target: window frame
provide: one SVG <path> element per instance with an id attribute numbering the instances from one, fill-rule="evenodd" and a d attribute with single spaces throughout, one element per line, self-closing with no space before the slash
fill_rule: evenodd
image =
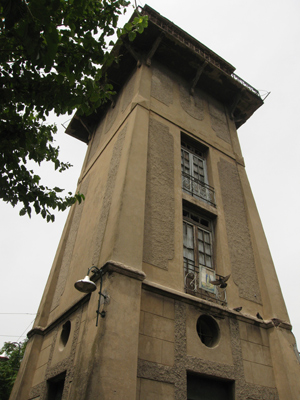
<path id="1" fill-rule="evenodd" d="M 213 399 L 234 400 L 235 398 L 235 381 L 219 377 L 198 374 L 194 372 L 187 370 L 187 378 L 186 382 L 187 386 L 187 400 L 199 400 L 203 398 L 213 400 Z"/>
<path id="2" fill-rule="evenodd" d="M 214 244 L 213 225 L 213 221 L 209 218 L 200 213 L 194 211 L 184 206 L 182 211 L 183 215 L 183 224 L 188 224 L 186 225 L 192 226 L 193 232 L 193 248 L 192 246 L 194 256 L 193 260 L 187 257 L 183 257 L 194 262 L 194 267 L 196 268 L 205 267 L 214 270 Z M 208 242 L 203 241 L 203 249 L 204 261 L 210 256 L 210 262 L 200 262 L 198 240 L 198 234 L 199 230 L 204 233 L 202 235 L 208 234 L 210 238 L 210 255 L 206 250 L 204 245 Z M 184 242 L 184 233 L 183 236 L 183 248 L 187 247 Z"/>
<path id="3" fill-rule="evenodd" d="M 206 152 L 199 150 L 195 147 L 190 145 L 189 143 L 183 140 L 182 139 L 181 144 L 181 152 L 187 152 L 186 153 L 192 156 L 190 157 L 189 158 L 189 169 L 190 173 L 186 173 L 189 175 L 193 177 L 203 183 L 208 184 L 207 165 L 207 160 L 205 154 Z M 201 179 L 197 179 L 195 176 L 197 173 L 194 168 L 195 164 L 194 161 L 194 157 L 196 160 L 200 160 L 203 164 L 203 182 Z M 181 167 L 185 164 L 181 161 Z M 183 160 L 184 157 L 182 157 L 182 153 L 181 154 L 181 160 Z M 181 171 L 185 173 L 182 168 L 181 169 Z"/>
<path id="4" fill-rule="evenodd" d="M 182 186 L 182 190 L 195 198 L 206 202 L 215 207 L 215 200 L 214 189 L 209 185 L 207 159 L 208 148 L 205 148 L 202 144 L 190 139 L 182 133 L 181 138 L 181 168 Z"/>
<path id="5" fill-rule="evenodd" d="M 214 236 L 215 222 L 215 216 L 212 215 L 185 201 L 184 200 L 182 210 L 183 238 L 183 273 L 184 289 L 186 293 L 210 301 L 223 305 L 227 305 L 227 300 L 226 289 L 221 289 L 217 286 L 212 284 L 211 281 L 222 278 L 222 276 L 217 274 L 215 264 L 215 240 Z M 199 228 L 210 234 L 210 249 L 211 263 L 210 265 L 202 263 L 197 254 L 199 249 L 195 244 L 195 233 Z M 189 247 L 189 238 L 185 237 L 185 226 L 191 226 L 193 230 L 193 237 L 192 241 L 193 245 Z M 185 249 L 192 250 L 193 257 L 189 257 L 185 251 Z"/>

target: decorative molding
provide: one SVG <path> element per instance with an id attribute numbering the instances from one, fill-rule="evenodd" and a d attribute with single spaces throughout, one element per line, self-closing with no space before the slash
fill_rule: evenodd
<path id="1" fill-rule="evenodd" d="M 32 329 L 27 333 L 27 336 L 30 340 L 31 337 L 35 335 L 39 335 L 44 336 L 61 324 L 62 321 L 67 318 L 75 312 L 82 306 L 89 301 L 91 295 L 90 293 L 85 295 L 70 307 L 63 313 L 59 316 L 50 324 L 47 327 L 37 326 Z"/>
<path id="2" fill-rule="evenodd" d="M 187 306 L 183 299 L 175 302 L 175 355 L 173 367 L 169 367 L 159 364 L 139 359 L 138 362 L 138 371 L 137 376 L 141 378 L 174 384 L 175 394 L 175 400 L 186 400 L 187 387 L 186 380 L 186 372 L 188 371 L 229 380 L 235 381 L 235 390 L 237 399 L 270 400 L 279 400 L 277 389 L 247 383 L 245 380 L 239 326 L 238 321 L 230 317 L 231 346 L 234 365 L 228 365 L 190 356 L 187 356 L 186 335 L 186 310 Z M 144 288 L 148 283 L 144 283 Z M 198 304 L 199 310 L 202 308 Z"/>
<path id="3" fill-rule="evenodd" d="M 239 289 L 239 293 L 240 297 L 258 304 L 262 304 L 259 282 L 257 274 L 251 236 L 249 229 L 248 217 L 244 199 L 245 194 L 242 186 L 238 170 L 237 165 L 222 158 L 218 163 L 218 168 L 222 199 L 223 203 L 228 245 L 231 263 L 232 279 Z"/>
<path id="4" fill-rule="evenodd" d="M 172 135 L 169 131 L 169 127 L 153 118 L 150 118 L 149 125 L 147 172 L 145 203 L 143 261 L 156 267 L 167 270 L 168 268 L 168 262 L 174 258 L 175 249 L 174 226 L 175 215 L 174 162 L 174 139 Z"/>
<path id="5" fill-rule="evenodd" d="M 201 306 L 204 311 L 210 312 L 210 314 L 217 318 L 221 318 L 228 317 L 232 319 L 248 323 L 254 325 L 258 326 L 265 329 L 276 328 L 271 320 L 261 320 L 249 314 L 238 312 L 221 305 L 184 293 L 153 282 L 149 281 L 145 279 L 142 284 L 142 288 L 148 291 L 168 297 L 175 299 L 184 303 L 193 305 L 197 307 Z M 287 322 L 283 321 L 280 324 L 280 328 L 282 328 L 291 331 L 293 326 Z"/>
<path id="6" fill-rule="evenodd" d="M 137 280 L 142 281 L 146 278 L 146 274 L 141 270 L 136 269 L 132 267 L 130 267 L 120 262 L 112 261 L 114 260 L 108 260 L 101 269 L 103 270 L 104 274 L 108 272 L 108 273 L 115 272 L 129 277 Z"/>
<path id="7" fill-rule="evenodd" d="M 65 380 L 63 395 L 62 400 L 67 399 L 69 394 L 70 386 L 74 376 L 74 362 L 81 321 L 82 313 L 82 306 L 74 320 L 75 326 L 71 348 L 70 355 L 60 362 L 59 362 L 51 366 L 58 333 L 58 326 L 56 326 L 56 330 L 53 336 L 51 346 L 50 353 L 47 365 L 44 381 L 32 388 L 30 392 L 30 399 L 34 399 L 35 397 L 40 396 L 39 400 L 47 400 L 47 381 L 65 372 L 66 373 Z M 66 317 L 60 321 L 61 323 L 67 320 L 68 316 L 64 316 Z"/>

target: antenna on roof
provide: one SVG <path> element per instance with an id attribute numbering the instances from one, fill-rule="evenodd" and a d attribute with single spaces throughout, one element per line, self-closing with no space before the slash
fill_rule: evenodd
<path id="1" fill-rule="evenodd" d="M 268 97 L 271 92 L 270 91 L 262 90 L 258 90 L 263 101 Z"/>

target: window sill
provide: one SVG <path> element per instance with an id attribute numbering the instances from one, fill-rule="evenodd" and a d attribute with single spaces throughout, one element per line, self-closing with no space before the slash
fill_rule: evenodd
<path id="1" fill-rule="evenodd" d="M 218 212 L 216 208 L 210 205 L 203 200 L 200 200 L 184 192 L 182 192 L 182 199 L 187 202 L 196 206 L 200 209 L 205 211 L 214 216 L 218 216 Z"/>

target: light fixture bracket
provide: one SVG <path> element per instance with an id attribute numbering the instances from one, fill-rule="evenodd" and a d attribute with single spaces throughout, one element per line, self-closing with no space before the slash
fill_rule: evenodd
<path id="1" fill-rule="evenodd" d="M 92 286 L 96 284 L 92 281 L 90 281 L 89 276 L 90 272 L 94 272 L 96 276 L 99 275 L 100 279 L 100 286 L 98 302 L 98 306 L 96 311 L 97 315 L 96 322 L 96 326 L 98 326 L 99 315 L 103 318 L 105 317 L 106 313 L 107 312 L 103 310 L 100 312 L 101 299 L 101 295 L 105 301 L 108 297 L 108 295 L 103 294 L 102 291 L 103 277 L 104 273 L 103 270 L 95 266 L 93 266 L 88 269 L 86 277 L 82 280 L 77 281 L 75 284 L 75 288 L 80 291 L 86 293 L 90 293 L 95 290 Z M 83 285 L 83 283 L 87 283 L 87 285 Z"/>

